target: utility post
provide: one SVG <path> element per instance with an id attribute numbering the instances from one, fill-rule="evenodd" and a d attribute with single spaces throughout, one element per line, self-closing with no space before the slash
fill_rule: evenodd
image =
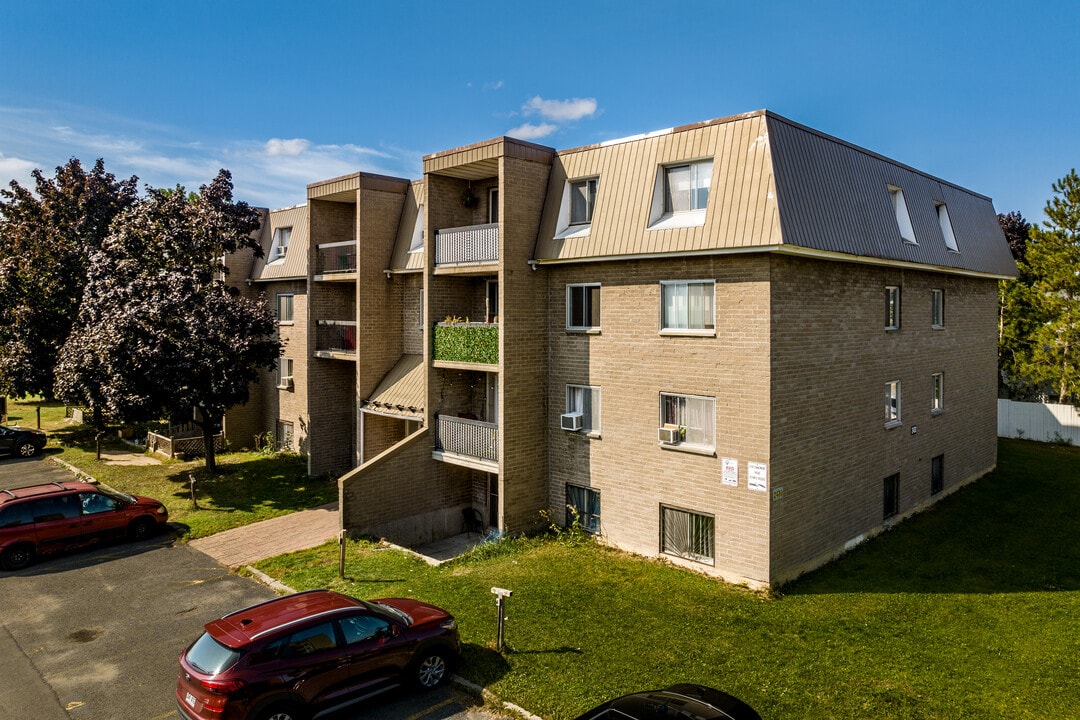
<path id="1" fill-rule="evenodd" d="M 498 615 L 497 646 L 497 652 L 502 652 L 504 647 L 504 607 L 505 599 L 512 595 L 512 591 L 496 587 L 492 587 L 491 592 L 497 596 L 496 603 Z"/>

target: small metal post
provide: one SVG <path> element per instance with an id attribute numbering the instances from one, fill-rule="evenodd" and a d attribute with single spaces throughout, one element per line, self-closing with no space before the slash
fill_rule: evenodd
<path id="1" fill-rule="evenodd" d="M 40 406 L 36 406 L 37 425 L 37 429 L 41 429 L 41 410 Z"/>
<path id="2" fill-rule="evenodd" d="M 492 587 L 491 592 L 497 596 L 496 603 L 498 616 L 497 635 L 497 652 L 502 652 L 504 647 L 504 608 L 505 598 L 512 596 L 512 591 L 496 587 Z"/>
<path id="3" fill-rule="evenodd" d="M 339 550 L 339 578 L 344 580 L 345 572 L 346 542 L 347 530 L 341 529 L 338 534 Z"/>
<path id="4" fill-rule="evenodd" d="M 196 488 L 197 480 L 193 474 L 189 474 L 189 479 L 190 491 L 192 503 L 194 509 L 200 509 L 197 501 Z"/>

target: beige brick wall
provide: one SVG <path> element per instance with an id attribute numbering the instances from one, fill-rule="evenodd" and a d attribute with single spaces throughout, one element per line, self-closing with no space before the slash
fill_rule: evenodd
<path id="1" fill-rule="evenodd" d="M 899 515 L 891 523 L 930 503 L 931 458 L 944 453 L 945 494 L 993 468 L 996 463 L 996 282 L 875 266 L 775 257 L 772 264 L 773 379 L 771 488 L 783 492 L 772 506 L 772 581 L 786 580 L 842 552 L 846 544 L 883 528 L 883 479 L 900 473 Z M 885 383 L 901 380 L 901 425 L 886 429 L 884 415 Z M 885 285 L 901 286 L 901 330 L 885 332 Z M 931 329 L 931 288 L 945 289 L 945 329 Z M 944 372 L 944 413 L 931 414 L 932 375 Z"/>
<path id="2" fill-rule="evenodd" d="M 759 255 L 734 257 L 599 263 L 545 269 L 550 275 L 548 326 L 551 339 L 551 370 L 547 422 L 550 439 L 550 496 L 557 517 L 562 517 L 566 482 L 596 488 L 601 494 L 602 531 L 605 541 L 648 557 L 660 554 L 660 508 L 662 504 L 715 517 L 715 564 L 672 560 L 733 581 L 768 581 L 768 495 L 747 489 L 747 461 L 769 463 L 769 312 L 768 259 Z M 716 452 L 712 455 L 690 454 L 659 445 L 660 392 L 675 392 L 716 398 Z M 660 336 L 660 280 L 715 280 L 716 336 Z M 565 411 L 566 383 L 601 386 L 601 429 L 599 438 L 559 430 L 559 415 Z M 565 328 L 566 284 L 601 282 L 601 330 L 599 334 L 568 333 Z M 724 486 L 720 479 L 724 457 L 739 460 L 738 487 Z"/>

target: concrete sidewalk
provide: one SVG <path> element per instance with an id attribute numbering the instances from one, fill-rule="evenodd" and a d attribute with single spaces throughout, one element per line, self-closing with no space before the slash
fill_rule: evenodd
<path id="1" fill-rule="evenodd" d="M 335 502 L 320 507 L 296 512 L 225 531 L 191 541 L 190 546 L 208 555 L 227 567 L 241 567 L 263 559 L 320 545 L 337 537 L 340 526 L 338 506 Z"/>

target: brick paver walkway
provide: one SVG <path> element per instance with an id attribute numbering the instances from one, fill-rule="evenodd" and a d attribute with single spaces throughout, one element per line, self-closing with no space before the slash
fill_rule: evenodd
<path id="1" fill-rule="evenodd" d="M 317 546 L 337 537 L 340 526 L 337 502 L 323 506 L 297 512 L 225 531 L 203 538 L 191 541 L 190 546 L 212 557 L 222 564 L 231 567 L 244 566 L 262 559 Z"/>

